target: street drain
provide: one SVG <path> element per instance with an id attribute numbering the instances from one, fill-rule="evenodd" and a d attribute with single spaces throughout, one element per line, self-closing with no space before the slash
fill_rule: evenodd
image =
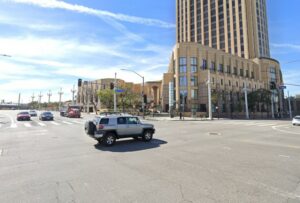
<path id="1" fill-rule="evenodd" d="M 220 136 L 221 134 L 222 133 L 212 132 L 207 133 L 212 136 Z"/>

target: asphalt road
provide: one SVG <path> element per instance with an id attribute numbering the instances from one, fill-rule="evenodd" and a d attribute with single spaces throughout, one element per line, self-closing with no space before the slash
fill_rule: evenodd
<path id="1" fill-rule="evenodd" d="M 19 122 L 15 121 L 17 111 L 0 111 L 0 202 L 144 202 L 257 202 L 300 202 L 300 127 L 293 127 L 289 121 L 237 121 L 231 120 L 209 121 L 150 121 L 157 127 L 153 142 L 147 143 L 130 139 L 126 140 L 119 140 L 114 147 L 108 148 L 100 145 L 83 132 L 83 123 L 88 118 L 76 119 L 63 118 L 56 116 L 55 122 L 40 122 L 35 118 L 29 122 Z"/>

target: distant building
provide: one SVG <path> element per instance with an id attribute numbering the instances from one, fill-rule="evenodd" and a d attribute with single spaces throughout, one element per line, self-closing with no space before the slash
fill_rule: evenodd
<path id="1" fill-rule="evenodd" d="M 100 90 L 111 89 L 111 85 L 114 84 L 115 78 L 106 78 L 104 79 L 100 79 L 92 81 L 82 81 L 78 88 L 77 99 L 77 104 L 82 106 L 83 110 L 86 112 L 95 112 L 95 105 L 97 110 L 106 108 L 101 105 L 101 98 L 100 102 L 97 94 Z M 145 83 L 144 90 L 144 94 L 147 101 L 147 105 L 151 107 L 159 106 L 161 102 L 161 81 L 150 81 Z M 132 92 L 142 95 L 142 91 L 142 84 L 136 84 L 119 79 L 117 79 L 117 87 L 121 87 L 126 86 L 131 88 Z M 141 97 L 142 102 L 142 96 Z"/>

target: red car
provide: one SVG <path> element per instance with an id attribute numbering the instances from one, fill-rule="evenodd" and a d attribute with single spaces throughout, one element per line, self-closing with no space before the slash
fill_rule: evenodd
<path id="1" fill-rule="evenodd" d="M 67 112 L 67 117 L 72 118 L 80 118 L 81 116 L 81 114 L 79 110 L 77 109 L 70 109 L 68 113 Z"/>
<path id="2" fill-rule="evenodd" d="M 31 116 L 30 116 L 29 112 L 21 112 L 17 114 L 17 121 L 24 121 L 25 120 L 30 121 L 31 120 Z"/>

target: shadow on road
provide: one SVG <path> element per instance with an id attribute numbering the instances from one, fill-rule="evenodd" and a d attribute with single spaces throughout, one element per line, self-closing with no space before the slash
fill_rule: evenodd
<path id="1" fill-rule="evenodd" d="M 155 148 L 157 148 L 164 144 L 167 144 L 167 142 L 163 140 L 158 139 L 154 139 L 149 142 L 144 142 L 140 140 L 135 140 L 132 139 L 128 140 L 121 140 L 119 141 L 117 140 L 115 145 L 111 147 L 107 147 L 102 144 L 97 144 L 94 146 L 96 150 L 115 152 L 131 152 L 145 150 Z"/>

